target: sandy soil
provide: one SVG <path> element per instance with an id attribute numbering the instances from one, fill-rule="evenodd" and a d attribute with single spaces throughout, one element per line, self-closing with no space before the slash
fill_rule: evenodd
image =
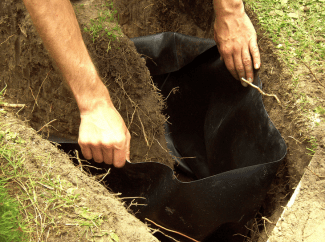
<path id="1" fill-rule="evenodd" d="M 293 196 L 292 199 L 287 206 L 283 214 L 282 214 L 269 238 L 269 242 L 300 241 L 304 241 L 308 242 L 317 241 L 321 242 L 325 241 L 324 235 L 325 231 L 325 216 L 324 205 L 325 199 L 324 195 L 325 189 L 325 159 L 324 155 L 325 147 L 325 140 L 323 137 L 319 143 L 319 147 L 308 166 L 300 183 L 295 192 L 297 196 Z M 318 127 L 319 131 L 323 132 L 325 127 Z"/>

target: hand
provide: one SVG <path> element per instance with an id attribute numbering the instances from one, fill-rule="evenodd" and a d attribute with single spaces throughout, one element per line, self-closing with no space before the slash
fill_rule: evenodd
<path id="1" fill-rule="evenodd" d="M 108 164 L 112 164 L 116 167 L 123 167 L 126 161 L 130 159 L 130 134 L 122 118 L 113 105 L 102 104 L 87 113 L 81 113 L 81 122 L 79 132 L 79 138 L 78 142 L 81 148 L 83 155 L 86 159 L 93 159 L 99 163 L 104 162 Z"/>
<path id="2" fill-rule="evenodd" d="M 257 43 L 257 38 L 255 30 L 250 20 L 244 11 L 240 13 L 234 13 L 227 15 L 216 15 L 214 26 L 214 38 L 218 47 L 221 57 L 224 61 L 227 68 L 235 79 L 239 80 L 243 77 L 250 82 L 253 82 L 254 75 L 253 70 L 253 65 L 255 69 L 259 69 L 261 64 L 259 49 Z M 242 82 L 242 86 L 247 86 L 247 83 Z M 252 62 L 253 57 L 253 63 Z"/>

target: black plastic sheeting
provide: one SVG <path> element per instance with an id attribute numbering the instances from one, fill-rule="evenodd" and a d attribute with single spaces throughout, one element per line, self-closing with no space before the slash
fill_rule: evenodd
<path id="1" fill-rule="evenodd" d="M 166 137 L 169 147 L 179 164 L 180 168 L 199 179 L 191 182 L 180 182 L 169 167 L 154 162 L 133 164 L 128 163 L 121 169 L 112 167 L 106 181 L 112 191 L 122 193 L 121 197 L 126 197 L 125 201 L 140 204 L 129 206 L 143 222 L 147 218 L 166 228 L 177 231 L 200 241 L 243 241 L 243 236 L 233 236 L 238 233 L 245 235 L 247 231 L 244 226 L 254 217 L 264 200 L 269 186 L 275 176 L 278 166 L 286 154 L 286 144 L 266 113 L 260 93 L 256 89 L 242 86 L 239 81 L 233 78 L 223 63 L 213 40 L 203 39 L 168 32 L 149 36 L 132 39 L 139 53 L 144 57 L 155 82 L 165 97 L 168 96 L 166 114 L 170 117 L 166 126 Z M 259 76 L 255 73 L 255 84 L 261 86 Z M 175 88 L 179 90 L 175 93 L 169 93 Z M 183 241 L 187 239 L 171 235 Z M 178 157 L 190 157 L 182 160 Z"/>
<path id="2" fill-rule="evenodd" d="M 248 221 L 253 218 L 263 202 L 268 188 L 275 175 L 280 162 L 286 154 L 286 144 L 266 113 L 260 93 L 256 89 L 242 86 L 239 81 L 233 78 L 221 60 L 214 41 L 169 32 L 132 39 L 138 51 L 145 59 L 154 81 L 165 97 L 168 96 L 166 114 L 170 116 L 167 137 L 170 147 L 178 152 L 177 156 L 197 158 L 179 159 L 183 168 L 200 179 L 192 182 L 181 182 L 174 177 L 171 169 L 165 166 L 150 163 L 128 164 L 122 169 L 115 169 L 111 172 L 109 186 L 116 192 L 122 192 L 122 197 L 144 197 L 133 201 L 146 206 L 131 206 L 137 217 L 143 220 L 148 218 L 165 227 L 180 232 L 198 240 L 203 240 L 213 235 L 215 241 L 229 241 L 244 240 L 241 236 L 232 235 L 242 231 Z M 255 84 L 261 84 L 256 73 Z M 178 92 L 169 94 L 176 87 Z"/>

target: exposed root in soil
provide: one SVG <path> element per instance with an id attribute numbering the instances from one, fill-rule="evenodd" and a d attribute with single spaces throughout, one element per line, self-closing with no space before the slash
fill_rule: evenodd
<path id="1" fill-rule="evenodd" d="M 268 94 L 262 91 L 259 87 L 255 85 L 250 82 L 248 82 L 245 78 L 241 78 L 242 82 L 243 81 L 252 87 L 258 90 L 261 94 L 265 96 L 274 97 L 279 104 L 281 105 L 281 103 L 278 97 L 274 94 Z"/>
<path id="2" fill-rule="evenodd" d="M 151 220 L 147 218 L 144 220 L 146 220 L 150 222 L 156 226 L 166 231 L 173 233 L 175 233 L 184 237 L 190 240 L 196 242 L 200 242 L 192 238 L 177 231 L 171 230 L 164 227 L 160 225 L 159 225 Z M 170 238 L 172 237 L 167 236 Z M 178 240 L 173 239 L 176 241 Z"/>

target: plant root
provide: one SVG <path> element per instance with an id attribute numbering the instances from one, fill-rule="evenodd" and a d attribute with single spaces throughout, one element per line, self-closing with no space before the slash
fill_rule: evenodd
<path id="1" fill-rule="evenodd" d="M 199 241 L 192 238 L 177 231 L 174 231 L 166 228 L 160 225 L 159 225 L 151 220 L 147 218 L 144 219 L 152 223 L 156 226 L 167 231 L 178 234 L 190 240 L 195 242 L 199 242 Z"/>
<path id="2" fill-rule="evenodd" d="M 275 94 L 268 94 L 264 92 L 257 86 L 249 82 L 244 78 L 242 78 L 240 79 L 249 85 L 256 89 L 263 95 L 273 97 L 276 99 L 279 104 L 281 104 L 280 100 L 278 98 Z"/>

